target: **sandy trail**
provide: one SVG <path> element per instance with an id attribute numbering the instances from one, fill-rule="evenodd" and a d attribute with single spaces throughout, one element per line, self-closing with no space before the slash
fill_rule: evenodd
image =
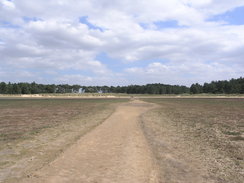
<path id="1" fill-rule="evenodd" d="M 151 152 L 140 126 L 139 121 L 140 115 L 153 107 L 151 104 L 136 100 L 135 100 L 118 107 L 114 113 L 103 123 L 92 131 L 83 137 L 75 144 L 68 149 L 58 158 L 47 166 L 36 172 L 30 177 L 24 180 L 23 182 L 31 182 L 35 183 L 39 182 L 54 183 L 76 182 L 83 183 L 112 183 L 110 182 L 123 183 L 129 182 L 138 183 L 149 183 L 157 182 L 157 173 L 152 156 Z"/>

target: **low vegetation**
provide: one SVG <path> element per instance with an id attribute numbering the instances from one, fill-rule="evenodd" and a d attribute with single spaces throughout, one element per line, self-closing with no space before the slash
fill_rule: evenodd
<path id="1" fill-rule="evenodd" d="M 143 126 L 146 135 L 151 143 L 161 171 L 161 180 L 168 182 L 188 182 L 188 177 L 196 177 L 195 182 L 207 182 L 230 183 L 242 183 L 244 179 L 243 169 L 244 169 L 244 99 L 181 99 L 173 98 L 171 99 L 143 99 L 146 101 L 158 104 L 159 108 L 153 110 L 143 116 Z"/>
<path id="2" fill-rule="evenodd" d="M 192 84 L 190 88 L 186 86 L 174 85 L 155 83 L 156 84 L 139 85 L 119 86 L 113 87 L 115 86 L 84 86 L 78 85 L 58 84 L 60 85 L 50 84 L 45 85 L 43 84 L 38 84 L 34 82 L 30 83 L 10 83 L 0 82 L 0 94 L 25 94 L 62 93 L 116 93 L 139 94 L 197 94 L 201 93 L 216 94 L 244 94 L 244 78 L 241 77 L 237 79 L 232 79 L 228 81 L 214 81 L 210 83 L 204 83 L 204 85 L 197 84 Z"/>
<path id="3" fill-rule="evenodd" d="M 29 176 L 32 171 L 40 168 L 52 160 L 75 141 L 83 135 L 106 119 L 109 115 L 113 113 L 115 106 L 122 102 L 128 101 L 125 99 L 30 99 L 6 99 L 2 98 L 0 101 L 0 182 L 15 182 L 24 176 Z"/>

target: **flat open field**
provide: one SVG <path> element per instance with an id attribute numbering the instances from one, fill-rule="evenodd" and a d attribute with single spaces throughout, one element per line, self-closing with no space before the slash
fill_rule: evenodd
<path id="1" fill-rule="evenodd" d="M 101 182 L 108 183 L 112 182 L 121 183 L 160 183 L 242 183 L 244 178 L 244 135 L 244 99 L 218 98 L 219 99 L 195 98 L 140 98 L 134 97 L 130 100 L 121 98 L 101 99 L 41 98 L 37 99 L 29 98 L 5 98 L 0 99 L 0 182 L 30 182 L 34 183 L 49 182 Z"/>
<path id="2" fill-rule="evenodd" d="M 187 183 L 194 182 L 208 182 L 231 183 L 241 183 L 244 179 L 244 99 L 181 99 L 174 98 L 170 99 L 142 99 L 145 101 L 158 104 L 158 108 L 150 111 L 143 116 L 143 126 L 146 136 L 151 144 L 160 167 L 160 180 L 163 182 L 183 182 Z"/>
<path id="3" fill-rule="evenodd" d="M 119 103 L 129 101 L 125 99 L 31 99 L 33 98 L 25 99 L 2 98 L 0 101 L 0 182 L 15 182 L 24 176 L 28 176 L 30 172 L 43 166 L 52 160 L 83 135 L 102 122 L 114 112 L 115 108 Z"/>

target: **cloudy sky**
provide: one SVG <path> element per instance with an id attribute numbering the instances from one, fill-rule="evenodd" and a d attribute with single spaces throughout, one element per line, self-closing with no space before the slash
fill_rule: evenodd
<path id="1" fill-rule="evenodd" d="M 202 83 L 217 80 L 236 78 L 244 75 L 244 0 L 137 0 L 0 0 L 0 81 L 11 82 L 30 82 L 35 81 L 39 83 L 63 83 L 87 85 L 121 85 L 154 83 L 177 84 L 189 85 L 196 82 Z"/>

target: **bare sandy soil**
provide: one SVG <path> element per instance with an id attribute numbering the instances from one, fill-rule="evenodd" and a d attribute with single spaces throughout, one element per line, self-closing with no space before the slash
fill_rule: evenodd
<path id="1" fill-rule="evenodd" d="M 80 139 L 63 153 L 55 160 L 48 165 L 33 173 L 21 182 L 30 182 L 37 183 L 45 182 L 50 183 L 69 182 L 87 182 L 100 183 L 105 182 L 109 183 L 114 182 L 118 183 L 122 182 L 139 183 L 158 182 L 157 175 L 157 168 L 151 151 L 140 125 L 140 116 L 147 111 L 156 106 L 145 102 L 135 100 L 119 106 L 113 114 L 106 120 L 92 131 Z"/>
<path id="2" fill-rule="evenodd" d="M 87 123 L 73 123 L 72 129 L 69 133 L 65 133 L 58 128 L 59 136 L 51 136 L 55 141 L 46 140 L 49 146 L 53 146 L 68 141 L 70 137 L 74 136 L 74 128 L 78 130 L 77 133 L 81 133 L 82 128 L 90 130 L 86 135 L 77 137 L 73 145 L 65 146 L 62 152 L 49 161 L 34 169 L 27 169 L 31 171 L 21 171 L 22 165 L 14 173 L 11 168 L 12 174 L 25 172 L 23 179 L 12 179 L 6 183 L 12 182 L 33 183 L 77 183 L 170 183 L 242 183 L 243 177 L 243 138 L 242 134 L 243 130 L 243 103 L 237 100 L 200 100 L 186 99 L 182 100 L 162 99 L 145 100 L 145 102 L 132 98 L 131 102 L 113 105 L 114 110 L 108 109 L 99 115 L 98 112 L 105 107 L 92 110 L 92 114 L 88 118 L 81 116 L 86 119 Z M 48 154 L 51 150 L 40 147 L 42 154 Z M 51 131 L 46 131 L 42 136 L 46 137 Z M 68 123 L 64 128 L 66 130 L 71 124 Z M 84 124 L 93 126 L 88 128 Z M 61 143 L 57 143 L 61 138 Z"/>
<path id="3" fill-rule="evenodd" d="M 33 172 L 45 166 L 58 157 L 68 148 L 83 136 L 92 130 L 107 119 L 115 110 L 118 105 L 129 100 L 105 99 L 47 99 L 4 99 L 0 101 L 0 182 L 9 183 L 15 183 L 28 176 Z"/>
<path id="4" fill-rule="evenodd" d="M 160 169 L 160 173 L 159 177 L 161 182 L 170 183 L 243 183 L 244 177 L 244 129 L 244 101 L 240 99 L 152 99 L 148 99 L 145 101 L 156 103 L 159 107 L 148 112 L 142 118 L 143 128 L 146 136 L 152 147 L 156 159 Z"/>

